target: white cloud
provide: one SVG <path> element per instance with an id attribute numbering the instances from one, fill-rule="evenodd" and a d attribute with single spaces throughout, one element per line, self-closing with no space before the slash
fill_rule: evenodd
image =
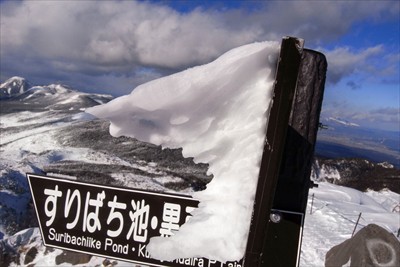
<path id="1" fill-rule="evenodd" d="M 127 66 L 131 64 L 152 65 L 170 68 L 175 68 L 187 65 L 202 63 L 210 60 L 232 47 L 253 41 L 257 36 L 247 31 L 234 31 L 220 25 L 218 17 L 197 11 L 186 14 L 181 14 L 167 7 L 153 5 L 143 2 L 117 1 L 25 1 L 10 15 L 6 11 L 2 12 L 2 28 L 1 33 L 2 47 L 2 54 L 11 51 L 25 51 L 35 57 L 50 58 L 57 58 L 90 63 L 94 66 L 98 64 L 113 67 L 122 65 Z"/>
<path id="2" fill-rule="evenodd" d="M 306 45 L 315 44 L 322 44 L 335 39 L 346 33 L 354 22 L 371 17 L 382 19 L 399 11 L 399 7 L 388 1 L 295 1 L 274 1 L 257 3 L 257 9 L 212 9 L 196 8 L 188 12 L 180 13 L 165 5 L 152 2 L 118 1 L 44 1 L 9 1 L 1 2 L 1 29 L 0 34 L 1 78 L 16 75 L 15 70 L 24 70 L 24 75 L 38 75 L 39 71 L 48 76 L 67 77 L 72 81 L 79 75 L 88 77 L 107 76 L 139 78 L 137 71 L 144 67 L 158 70 L 158 76 L 167 71 L 168 73 L 195 65 L 208 62 L 231 48 L 255 41 L 270 40 L 279 40 L 286 35 L 294 35 L 306 39 Z M 332 82 L 354 71 L 357 64 L 365 62 L 369 55 L 376 55 L 382 47 L 373 47 L 359 52 L 354 52 L 347 48 L 339 48 L 328 52 L 328 60 L 331 56 L 330 70 Z M 102 80 L 93 78 L 92 87 Z M 341 55 L 349 58 L 339 59 Z"/>
<path id="3" fill-rule="evenodd" d="M 388 130 L 396 131 L 400 131 L 400 110 L 395 108 L 388 108 L 387 112 L 383 109 L 374 110 L 362 112 L 357 113 L 352 117 L 350 119 L 361 123 L 366 126 L 372 128 L 378 128 Z"/>
<path id="4" fill-rule="evenodd" d="M 385 51 L 383 45 L 378 45 L 371 47 L 367 48 L 360 51 L 352 51 L 352 49 L 348 47 L 339 47 L 334 49 L 330 51 L 323 51 L 326 57 L 328 62 L 328 81 L 333 83 L 337 83 L 344 77 L 348 76 L 357 71 L 372 72 L 377 71 L 373 64 L 369 61 L 374 57 L 380 55 Z"/>
<path id="5" fill-rule="evenodd" d="M 399 131 L 400 115 L 400 111 L 399 107 L 392 107 L 378 108 L 368 109 L 360 107 L 352 103 L 345 101 L 337 102 L 339 101 L 333 101 L 323 107 L 322 113 L 322 117 L 326 118 L 331 117 L 341 118 L 351 122 L 353 122 L 366 127 L 376 128 Z"/>

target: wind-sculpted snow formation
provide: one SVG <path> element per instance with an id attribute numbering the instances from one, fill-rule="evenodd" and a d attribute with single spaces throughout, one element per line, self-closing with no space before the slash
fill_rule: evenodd
<path id="1" fill-rule="evenodd" d="M 167 148 L 183 148 L 182 154 L 186 157 L 193 157 L 196 162 L 209 163 L 209 173 L 215 177 L 207 186 L 206 190 L 194 193 L 193 197 L 200 201 L 199 208 L 193 212 L 193 217 L 173 236 L 168 238 L 158 237 L 153 238 L 147 248 L 152 257 L 164 260 L 172 260 L 178 258 L 201 257 L 222 261 L 240 260 L 244 254 L 250 222 L 260 163 L 265 140 L 265 133 L 271 102 L 274 77 L 274 70 L 280 45 L 275 42 L 263 42 L 243 46 L 229 51 L 213 62 L 144 84 L 134 89 L 130 95 L 120 97 L 106 104 L 88 109 L 88 113 L 111 121 L 110 132 L 113 136 L 129 136 Z"/>

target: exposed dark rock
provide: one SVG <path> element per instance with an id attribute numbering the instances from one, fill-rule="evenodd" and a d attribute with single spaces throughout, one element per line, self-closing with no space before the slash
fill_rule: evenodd
<path id="1" fill-rule="evenodd" d="M 69 263 L 73 265 L 82 264 L 88 263 L 90 260 L 92 256 L 87 254 L 74 252 L 70 251 L 63 251 L 62 253 L 57 256 L 56 255 L 55 261 L 57 265 L 59 265 L 63 263 Z"/>
<path id="2" fill-rule="evenodd" d="M 169 184 L 169 189 L 184 189 L 183 186 L 190 187 L 196 191 L 204 189 L 206 184 L 213 178 L 206 174 L 208 168 L 208 164 L 199 163 L 195 164 L 192 158 L 183 158 L 181 149 L 163 149 L 159 146 L 137 140 L 137 139 L 122 136 L 117 138 L 113 137 L 109 134 L 109 122 L 98 120 L 94 120 L 65 127 L 61 133 L 57 135 L 58 141 L 62 144 L 67 146 L 88 148 L 114 156 L 133 164 L 140 162 L 154 163 L 157 165 L 156 169 L 161 172 L 170 176 L 181 178 L 186 182 L 178 185 Z M 98 177 L 101 179 L 100 183 L 107 184 L 113 184 L 108 175 L 114 172 L 129 172 L 140 175 L 151 177 L 157 176 L 157 174 L 151 173 L 145 173 L 139 169 L 115 164 L 115 165 L 100 166 L 100 164 L 93 164 L 74 162 L 64 162 L 53 163 L 45 168 L 45 172 L 54 172 L 57 170 L 62 173 L 79 177 Z M 77 173 L 78 169 L 85 172 L 86 173 Z"/>
<path id="3" fill-rule="evenodd" d="M 0 240 L 0 266 L 5 267 L 9 266 L 11 263 L 16 261 L 17 257 L 17 252 L 16 254 L 15 250 L 2 240 Z"/>
<path id="4" fill-rule="evenodd" d="M 330 249 L 326 255 L 325 264 L 326 267 L 337 267 L 342 266 L 350 261 L 350 267 L 396 267 L 400 266 L 400 243 L 395 236 L 376 224 L 370 224 L 362 229 L 353 237 Z"/>
<path id="5" fill-rule="evenodd" d="M 102 264 L 103 264 L 104 267 L 111 267 L 117 265 L 117 262 L 115 261 L 110 261 L 109 259 L 105 259 Z"/>
<path id="6" fill-rule="evenodd" d="M 25 255 L 24 263 L 25 265 L 31 263 L 35 258 L 38 253 L 38 251 L 36 247 L 31 247 Z"/>

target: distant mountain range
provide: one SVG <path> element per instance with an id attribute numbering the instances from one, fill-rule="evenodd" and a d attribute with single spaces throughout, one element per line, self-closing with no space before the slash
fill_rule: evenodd
<path id="1" fill-rule="evenodd" d="M 400 168 L 400 132 L 364 128 L 355 123 L 346 120 L 342 118 L 326 117 L 328 118 L 321 118 L 321 123 L 325 126 L 318 131 L 316 150 L 316 155 L 329 158 L 364 158 L 376 162 L 388 162 L 398 168 Z M 113 98 L 111 95 L 97 94 L 90 94 L 77 91 L 65 85 L 57 84 L 42 86 L 33 86 L 24 78 L 15 76 L 0 85 L 0 100 L 3 104 L 2 113 L 8 113 L 22 111 L 27 111 L 56 110 L 73 113 L 77 111 L 83 111 L 85 108 L 108 102 Z"/>
<path id="2" fill-rule="evenodd" d="M 378 191 L 383 189 L 387 189 L 400 194 L 400 169 L 397 169 L 392 165 L 386 162 L 384 163 L 374 163 L 368 160 L 357 158 L 350 158 L 342 159 L 338 158 L 334 159 L 317 157 L 314 162 L 311 175 L 311 179 L 314 181 L 327 181 L 331 183 L 353 188 L 363 191 L 371 190 Z"/>
<path id="3" fill-rule="evenodd" d="M 113 98 L 111 95 L 83 93 L 73 89 L 68 86 L 60 84 L 54 84 L 43 86 L 31 86 L 29 82 L 25 79 L 21 77 L 13 77 L 0 85 L 0 100 L 3 103 L 13 103 L 13 105 L 7 105 L 7 109 L 3 108 L 3 112 L 27 111 L 52 110 L 83 110 L 88 107 L 108 102 Z"/>
<path id="4" fill-rule="evenodd" d="M 316 153 L 317 155 L 329 158 L 363 158 L 377 163 L 386 161 L 394 165 L 395 167 L 400 168 L 400 132 L 371 129 L 360 126 L 354 123 L 337 118 L 321 118 L 321 123 L 325 126 L 319 130 L 317 138 Z"/>

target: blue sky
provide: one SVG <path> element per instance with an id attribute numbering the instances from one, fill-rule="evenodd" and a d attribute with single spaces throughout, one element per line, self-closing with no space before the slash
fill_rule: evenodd
<path id="1" fill-rule="evenodd" d="M 130 93 L 134 87 L 144 82 L 183 70 L 189 67 L 209 62 L 232 48 L 256 41 L 271 40 L 280 41 L 283 36 L 288 35 L 304 38 L 306 47 L 323 52 L 327 57 L 329 66 L 322 115 L 326 117 L 332 116 L 358 123 L 362 126 L 399 131 L 400 75 L 399 71 L 400 1 L 394 1 L 250 1 L 62 1 L 4 1 L 0 2 L 1 11 L 0 52 L 0 81 L 16 75 L 26 77 L 32 84 L 41 85 L 59 82 L 69 85 L 81 91 L 107 93 L 117 96 Z"/>

